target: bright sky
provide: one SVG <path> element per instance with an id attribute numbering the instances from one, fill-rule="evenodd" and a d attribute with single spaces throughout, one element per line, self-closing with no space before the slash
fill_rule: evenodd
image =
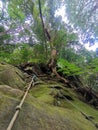
<path id="1" fill-rule="evenodd" d="M 58 9 L 55 14 L 55 15 L 59 16 L 60 14 L 62 16 L 62 20 L 67 23 L 68 21 L 67 16 L 66 18 L 65 6 L 62 6 L 62 8 Z"/>
<path id="2" fill-rule="evenodd" d="M 96 49 L 97 47 L 98 49 L 98 42 L 96 42 L 95 45 L 94 45 L 90 47 L 89 48 L 89 44 L 85 44 L 85 47 L 86 49 L 95 51 Z"/>

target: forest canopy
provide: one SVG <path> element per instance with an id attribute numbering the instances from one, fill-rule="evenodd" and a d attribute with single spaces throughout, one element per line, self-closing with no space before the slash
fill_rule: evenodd
<path id="1" fill-rule="evenodd" d="M 49 59 L 56 59 L 58 68 L 58 73 L 64 72 L 62 74 L 66 77 L 73 75 L 77 75 L 81 76 L 86 84 L 92 87 L 96 87 L 95 81 L 96 81 L 98 69 L 97 65 L 98 59 L 98 49 L 96 49 L 96 52 L 92 51 L 88 51 L 83 45 L 88 44 L 91 46 L 98 42 L 98 22 L 97 24 L 98 19 L 98 2 L 95 0 L 73 0 L 73 2 L 70 0 L 13 0 L 8 1 L 4 0 L 1 0 L 0 3 L 0 61 L 10 63 L 16 65 L 21 64 L 27 62 L 42 62 L 47 63 Z M 59 11 L 63 6 L 65 10 L 63 12 L 66 16 L 66 21 L 63 21 L 63 17 L 59 13 Z M 94 77 L 92 81 L 90 80 Z"/>

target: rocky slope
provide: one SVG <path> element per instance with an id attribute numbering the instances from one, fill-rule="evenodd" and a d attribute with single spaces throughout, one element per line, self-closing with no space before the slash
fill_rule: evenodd
<path id="1" fill-rule="evenodd" d="M 14 125 L 12 130 L 97 130 L 97 128 L 88 120 L 81 114 L 80 109 L 88 115 L 92 117 L 94 122 L 98 122 L 98 111 L 91 106 L 88 105 L 79 100 L 77 93 L 75 93 L 73 89 L 65 87 L 65 85 L 57 81 L 50 79 L 44 77 L 37 80 L 39 82 L 40 80 L 40 83 L 30 89 L 30 91 L 28 95 L 17 119 Z M 0 130 L 6 130 L 7 127 L 15 111 L 16 104 L 17 106 L 24 92 L 25 86 L 25 78 L 22 72 L 18 69 L 17 68 L 7 64 L 0 64 Z"/>

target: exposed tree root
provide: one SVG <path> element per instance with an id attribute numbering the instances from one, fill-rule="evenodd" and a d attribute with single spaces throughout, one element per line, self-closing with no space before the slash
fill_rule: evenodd
<path id="1" fill-rule="evenodd" d="M 56 61 L 53 57 L 52 60 L 51 58 L 48 64 L 49 67 L 53 74 L 60 80 L 65 83 L 68 83 L 68 80 L 67 80 L 63 77 L 58 74 L 56 67 Z"/>

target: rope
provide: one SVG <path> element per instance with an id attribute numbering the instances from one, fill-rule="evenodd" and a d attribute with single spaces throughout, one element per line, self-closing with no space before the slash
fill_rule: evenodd
<path id="1" fill-rule="evenodd" d="M 23 96 L 22 100 L 21 100 L 19 105 L 17 107 L 16 105 L 16 110 L 7 128 L 7 130 L 11 130 L 16 120 L 19 113 L 24 102 L 28 93 L 30 88 L 35 85 L 34 81 L 34 77 L 33 77 L 30 83 Z"/>
<path id="2" fill-rule="evenodd" d="M 30 83 L 23 96 L 22 100 L 21 100 L 19 105 L 16 106 L 16 110 L 7 128 L 7 130 L 12 130 L 12 128 L 14 124 L 21 109 L 24 102 L 31 87 L 35 85 L 34 78 L 35 78 L 34 75 Z M 98 128 L 98 124 L 91 119 L 86 113 L 82 112 L 82 110 L 75 105 L 64 96 L 63 96 L 62 92 L 58 92 L 62 95 L 62 97 L 65 99 L 75 108 L 88 120 L 93 124 L 94 124 L 95 127 Z"/>
<path id="3" fill-rule="evenodd" d="M 59 92 L 65 100 L 66 100 L 75 108 L 88 120 L 97 128 L 98 128 L 98 123 L 94 122 L 90 116 L 89 116 L 85 113 L 79 108 L 75 105 L 69 100 L 64 96 L 63 96 L 62 92 Z"/>

